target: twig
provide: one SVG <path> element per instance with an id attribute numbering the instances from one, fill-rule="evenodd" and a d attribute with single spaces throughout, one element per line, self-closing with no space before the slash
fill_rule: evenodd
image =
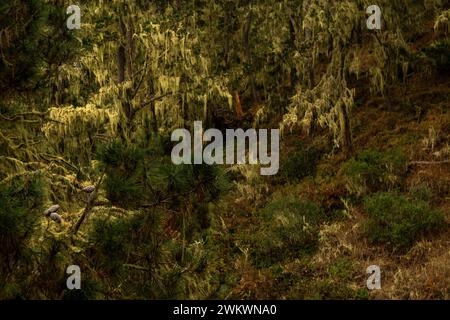
<path id="1" fill-rule="evenodd" d="M 171 93 L 166 93 L 161 95 L 155 96 L 154 96 L 151 98 L 146 102 L 145 102 L 137 108 L 137 111 L 141 109 L 155 101 L 159 100 L 167 96 L 173 94 Z"/>
<path id="2" fill-rule="evenodd" d="M 63 158 L 58 156 L 51 155 L 50 154 L 42 153 L 41 155 L 43 158 L 47 158 L 48 161 L 50 157 L 50 161 L 57 161 L 61 162 L 74 170 L 75 172 L 80 173 L 84 175 L 80 168 L 77 167 L 73 164 L 69 162 Z"/>
<path id="3" fill-rule="evenodd" d="M 450 163 L 450 160 L 444 160 L 442 161 L 414 161 L 409 163 L 408 166 L 413 165 L 433 165 L 446 164 Z"/>
<path id="4" fill-rule="evenodd" d="M 125 267 L 134 269 L 142 271 L 150 271 L 150 269 L 148 268 L 143 267 L 138 265 L 130 264 L 124 264 L 123 267 Z"/>
<path id="5" fill-rule="evenodd" d="M 134 99 L 134 98 L 139 90 L 143 82 L 144 78 L 147 73 L 148 53 L 145 58 L 145 62 L 142 75 L 135 88 L 134 89 L 134 90 L 130 97 L 130 100 Z"/>
<path id="6" fill-rule="evenodd" d="M 163 200 L 159 200 L 155 202 L 148 204 L 149 203 L 144 203 L 139 206 L 142 208 L 149 208 L 154 207 L 160 204 L 165 203 L 170 203 L 170 199 L 167 199 Z"/>

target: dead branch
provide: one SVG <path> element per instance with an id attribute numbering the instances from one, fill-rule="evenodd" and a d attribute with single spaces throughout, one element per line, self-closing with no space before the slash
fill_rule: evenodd
<path id="1" fill-rule="evenodd" d="M 123 267 L 129 268 L 141 271 L 150 271 L 150 269 L 148 268 L 137 265 L 131 264 L 124 264 Z"/>
<path id="2" fill-rule="evenodd" d="M 409 163 L 408 166 L 417 165 L 437 165 L 446 164 L 450 163 L 450 160 L 444 160 L 442 161 L 414 161 Z"/>

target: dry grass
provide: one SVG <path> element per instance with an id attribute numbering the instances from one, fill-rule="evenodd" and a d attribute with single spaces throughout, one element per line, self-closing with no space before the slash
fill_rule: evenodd
<path id="1" fill-rule="evenodd" d="M 361 236 L 360 227 L 365 219 L 364 215 L 355 209 L 351 209 L 350 220 L 330 224 L 323 227 L 321 231 L 321 239 L 319 252 L 315 255 L 312 261 L 313 264 L 324 269 L 332 264 L 339 258 L 346 258 L 351 260 L 356 271 L 354 279 L 349 285 L 357 290 L 366 288 L 366 268 L 371 265 L 379 265 L 382 273 L 382 290 L 369 291 L 369 298 L 374 299 L 450 299 L 450 232 L 434 236 L 433 239 L 425 239 L 416 243 L 408 253 L 402 256 L 394 253 L 380 246 L 372 246 Z"/>

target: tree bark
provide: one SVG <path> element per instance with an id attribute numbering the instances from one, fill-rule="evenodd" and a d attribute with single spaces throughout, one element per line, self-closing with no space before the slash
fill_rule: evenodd
<path id="1" fill-rule="evenodd" d="M 126 55 L 125 48 L 122 43 L 120 43 L 118 49 L 117 57 L 118 59 L 118 83 L 120 84 L 124 82 L 125 80 L 125 75 Z M 120 35 L 124 35 L 125 33 L 125 27 L 122 19 L 120 19 L 119 24 Z"/>
<path id="2" fill-rule="evenodd" d="M 254 73 L 252 69 L 252 57 L 250 43 L 250 34 L 251 24 L 253 19 L 253 15 L 252 12 L 250 12 L 243 30 L 243 43 L 245 55 L 246 64 L 248 65 L 249 71 L 249 75 L 251 90 L 254 104 L 255 103 L 257 102 L 256 84 L 254 83 L 256 82 Z"/>
<path id="3" fill-rule="evenodd" d="M 353 155 L 353 147 L 351 127 L 350 120 L 347 108 L 344 104 L 341 104 L 341 110 L 344 121 L 342 130 L 344 131 L 342 132 L 343 138 L 343 145 L 346 156 L 349 158 Z"/>

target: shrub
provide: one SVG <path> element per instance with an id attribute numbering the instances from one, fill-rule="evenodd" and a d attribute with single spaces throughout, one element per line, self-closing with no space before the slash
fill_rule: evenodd
<path id="1" fill-rule="evenodd" d="M 435 67 L 438 72 L 443 73 L 450 71 L 450 58 L 449 60 L 450 52 L 450 41 L 447 37 L 447 39 L 439 40 L 435 42 L 430 46 L 423 49 L 423 51 L 427 57 L 431 58 Z"/>
<path id="2" fill-rule="evenodd" d="M 338 257 L 328 268 L 324 274 L 322 279 L 314 281 L 311 293 L 314 293 L 313 298 L 318 299 L 334 300 L 341 299 L 365 299 L 367 291 L 354 289 L 351 284 L 354 280 L 357 273 L 351 260 L 344 257 Z"/>
<path id="3" fill-rule="evenodd" d="M 395 149 L 383 153 L 375 150 L 365 150 L 355 159 L 351 159 L 345 163 L 342 169 L 346 186 L 349 192 L 358 196 L 364 195 L 371 192 L 391 190 L 397 185 L 400 179 L 406 171 L 406 158 L 402 152 Z"/>
<path id="4" fill-rule="evenodd" d="M 433 191 L 431 189 L 428 185 L 424 184 L 420 184 L 416 185 L 410 186 L 409 193 L 413 198 L 424 201 L 432 201 L 434 197 Z"/>
<path id="5" fill-rule="evenodd" d="M 315 147 L 307 148 L 300 142 L 296 151 L 290 154 L 288 158 L 282 161 L 279 174 L 277 175 L 282 182 L 291 181 L 295 182 L 300 180 L 308 176 L 311 176 L 315 174 L 317 163 L 320 157 L 320 153 Z"/>
<path id="6" fill-rule="evenodd" d="M 410 248 L 418 238 L 428 233 L 442 229 L 445 225 L 445 219 L 443 213 L 437 210 L 432 210 L 427 202 L 420 200 L 411 200 L 404 196 L 394 192 L 382 192 L 366 198 L 364 202 L 365 209 L 369 215 L 368 220 L 365 225 L 365 232 L 369 240 L 373 243 L 377 243 L 386 244 L 395 249 L 401 250 L 406 250 Z"/>
<path id="7" fill-rule="evenodd" d="M 262 226 L 251 237 L 253 248 L 251 255 L 254 263 L 257 265 L 266 267 L 289 258 L 294 258 L 312 253 L 317 249 L 319 234 L 319 224 L 323 215 L 322 209 L 313 202 L 299 200 L 293 197 L 284 197 L 280 199 L 272 202 L 261 211 L 263 221 Z"/>

